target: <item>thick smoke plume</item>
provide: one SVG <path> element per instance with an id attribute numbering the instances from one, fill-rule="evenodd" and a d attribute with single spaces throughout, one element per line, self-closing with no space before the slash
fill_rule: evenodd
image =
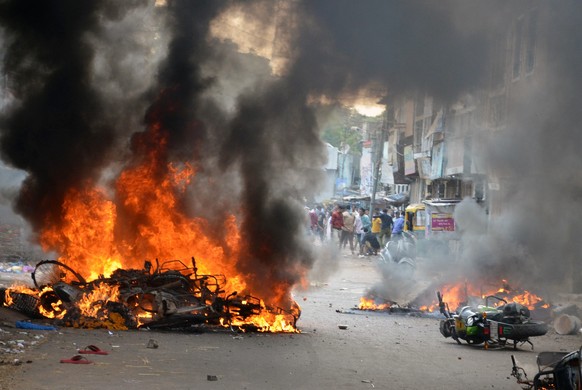
<path id="1" fill-rule="evenodd" d="M 100 184 L 111 186 L 121 171 L 140 165 L 162 141 L 165 147 L 154 172 L 161 178 L 167 173 L 168 163 L 192 166 L 196 174 L 185 195 L 178 198 L 183 214 L 206 219 L 209 233 L 223 240 L 226 256 L 230 255 L 222 222 L 232 213 L 236 216 L 244 248 L 232 260 L 253 290 L 283 298 L 313 264 L 314 254 L 303 242 L 302 198 L 316 191 L 324 153 L 310 99 L 321 95 L 333 100 L 353 90 L 378 86 L 388 91 L 387 101 L 409 93 L 424 92 L 446 103 L 487 85 L 497 31 L 504 31 L 525 1 L 454 1 L 332 0 L 276 2 L 199 1 L 171 0 L 156 8 L 153 1 L 62 1 L 4 0 L 0 2 L 0 20 L 4 44 L 3 68 L 15 97 L 2 114 L 0 148 L 5 163 L 27 173 L 13 208 L 30 222 L 37 233 L 62 223 L 64 198 L 73 189 L 80 190 Z M 580 68 L 580 5 L 573 0 L 553 5 L 541 23 L 547 26 L 541 39 L 549 43 L 548 77 L 540 81 L 535 93 L 524 97 L 511 115 L 506 137 L 495 138 L 483 155 L 492 168 L 514 178 L 515 191 L 504 191 L 511 209 L 484 233 L 467 234 L 462 269 L 498 268 L 502 264 L 513 263 L 512 272 L 558 279 L 563 271 L 572 270 L 579 244 L 571 236 L 581 228 L 576 205 L 580 197 L 577 119 L 575 115 L 581 87 L 576 71 Z M 286 59 L 285 71 L 273 77 L 266 61 L 253 54 L 242 54 L 234 43 L 217 40 L 210 35 L 212 22 L 232 8 L 254 16 L 278 15 L 273 54 Z M 130 242 L 146 222 L 145 217 L 122 207 L 128 200 L 118 193 L 114 198 L 119 210 L 117 235 Z M 473 226 L 464 215 L 482 219 L 470 206 L 459 209 L 458 223 Z M 564 269 L 550 268 L 549 263 L 563 259 Z M 280 13 L 282 3 L 290 6 Z M 256 25 L 268 25 L 263 18 Z"/>
<path id="2" fill-rule="evenodd" d="M 313 19 L 314 28 L 303 36 L 301 50 L 308 62 L 305 70 L 311 69 L 310 85 L 317 90 L 330 93 L 334 96 L 343 89 L 357 90 L 363 86 L 381 86 L 387 89 L 390 96 L 420 91 L 440 99 L 452 100 L 468 89 L 483 85 L 487 80 L 487 66 L 492 46 L 490 33 L 507 21 L 504 17 L 508 7 L 507 2 L 501 1 L 484 2 L 472 1 L 419 1 L 375 0 L 359 2 L 342 0 L 338 1 L 305 1 L 305 16 Z"/>
<path id="3" fill-rule="evenodd" d="M 31 223 L 39 236 L 46 230 L 61 226 L 70 201 L 70 194 L 81 194 L 99 184 L 112 194 L 116 208 L 114 236 L 121 244 L 111 250 L 143 260 L 157 258 L 156 249 L 139 239 L 143 231 L 152 231 L 148 207 L 136 207 L 136 195 L 146 206 L 148 200 L 157 198 L 174 166 L 196 173 L 185 196 L 177 191 L 174 195 L 182 214 L 192 218 L 205 217 L 207 230 L 223 241 L 222 250 L 238 270 L 250 292 L 275 303 L 289 305 L 290 289 L 301 280 L 313 261 L 311 252 L 301 245 L 303 215 L 300 205 L 318 165 L 323 163 L 314 117 L 307 105 L 306 88 L 295 89 L 290 79 L 274 80 L 268 73 L 255 77 L 257 82 L 244 91 L 231 89 L 216 79 L 227 70 L 211 67 L 221 58 L 233 64 L 248 64 L 253 56 L 239 54 L 233 44 L 216 41 L 209 36 L 210 22 L 232 2 L 210 1 L 191 2 L 176 0 L 154 8 L 152 2 L 94 2 L 87 6 L 72 2 L 28 2 L 6 1 L 1 4 L 5 41 L 8 50 L 4 58 L 4 70 L 15 87 L 15 102 L 6 110 L 2 124 L 2 154 L 5 162 L 27 174 L 14 208 Z M 127 179 L 126 173 L 145 165 L 158 186 L 126 193 L 115 186 Z M 225 221 L 232 213 L 238 222 L 243 249 L 231 253 L 232 229 L 225 231 Z M 237 94 L 228 98 L 228 104 L 217 102 L 224 91 Z M 139 86 L 130 66 L 136 66 L 143 83 Z M 242 66 L 231 70 L 239 78 L 245 78 Z M 153 61 L 158 65 L 156 76 L 149 72 Z M 144 123 L 138 124 L 136 110 L 140 110 Z M 52 236 L 48 244 L 66 241 Z M 141 51 L 148 43 L 151 47 L 151 53 Z M 135 40 L 115 34 L 129 33 Z M 182 218 L 168 213 L 168 219 Z"/>
<path id="4" fill-rule="evenodd" d="M 2 121 L 1 151 L 3 159 L 11 165 L 28 173 L 20 192 L 15 208 L 38 230 L 45 224 L 60 224 L 60 211 L 65 192 L 70 188 L 94 180 L 108 159 L 108 153 L 114 141 L 114 128 L 103 120 L 105 115 L 102 102 L 94 89 L 90 86 L 91 66 L 94 50 L 87 42 L 87 35 L 99 29 L 98 14 L 103 4 L 98 1 L 85 4 L 73 1 L 53 2 L 21 1 L 0 3 L 0 21 L 5 33 L 6 53 L 4 57 L 4 72 L 9 75 L 18 100 L 15 108 Z"/>

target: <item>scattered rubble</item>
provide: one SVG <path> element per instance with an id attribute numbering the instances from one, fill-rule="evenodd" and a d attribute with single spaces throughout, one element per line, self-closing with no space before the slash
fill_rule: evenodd
<path id="1" fill-rule="evenodd" d="M 17 327 L 16 323 L 23 320 L 27 317 L 10 309 L 0 307 L 0 365 L 19 365 L 27 361 L 26 352 L 31 348 L 47 340 L 49 334 L 54 333 L 54 331 L 42 330 L 30 330 Z"/>

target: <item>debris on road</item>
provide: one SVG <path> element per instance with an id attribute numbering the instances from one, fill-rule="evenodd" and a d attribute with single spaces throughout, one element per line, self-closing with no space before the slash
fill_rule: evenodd
<path id="1" fill-rule="evenodd" d="M 239 295 L 236 291 L 229 293 L 225 292 L 226 278 L 222 275 L 203 275 L 198 273 L 196 262 L 192 257 L 192 266 L 187 266 L 179 260 L 166 261 L 162 264 L 145 261 L 143 269 L 117 269 L 108 278 L 101 276 L 88 282 L 78 273 L 62 262 L 54 260 L 46 260 L 39 262 L 31 275 L 35 288 L 23 287 L 0 288 L 0 304 L 25 314 L 31 318 L 53 319 L 59 325 L 81 328 L 103 328 L 111 330 L 124 330 L 132 328 L 165 329 L 182 329 L 196 327 L 211 327 L 245 331 L 272 332 L 297 332 L 296 323 L 300 315 L 300 308 L 296 303 L 290 311 L 268 306 L 261 299 L 248 295 Z"/>
<path id="2" fill-rule="evenodd" d="M 153 339 L 150 339 L 148 342 L 146 347 L 152 349 L 157 349 L 159 346 L 157 341 Z"/>

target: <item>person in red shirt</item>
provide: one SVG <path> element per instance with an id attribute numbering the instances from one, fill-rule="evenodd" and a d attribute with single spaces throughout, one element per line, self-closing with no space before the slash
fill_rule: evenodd
<path id="1" fill-rule="evenodd" d="M 336 205 L 332 213 L 331 217 L 331 221 L 332 229 L 335 231 L 332 231 L 332 239 L 334 235 L 335 234 L 339 241 L 343 225 L 343 222 L 342 207 L 338 205 Z"/>

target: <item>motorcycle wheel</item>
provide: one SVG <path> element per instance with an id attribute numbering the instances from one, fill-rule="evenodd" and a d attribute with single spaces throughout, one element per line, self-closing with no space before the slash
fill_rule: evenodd
<path id="1" fill-rule="evenodd" d="M 532 321 L 522 324 L 512 324 L 512 332 L 508 339 L 517 340 L 517 341 L 526 340 L 530 337 L 541 336 L 546 334 L 549 328 L 547 324 L 543 322 L 539 321 Z"/>
<path id="2" fill-rule="evenodd" d="M 446 338 L 450 337 L 453 335 L 454 331 L 454 322 L 449 319 L 445 319 L 447 320 L 440 320 L 439 325 L 439 329 L 441 334 Z"/>

